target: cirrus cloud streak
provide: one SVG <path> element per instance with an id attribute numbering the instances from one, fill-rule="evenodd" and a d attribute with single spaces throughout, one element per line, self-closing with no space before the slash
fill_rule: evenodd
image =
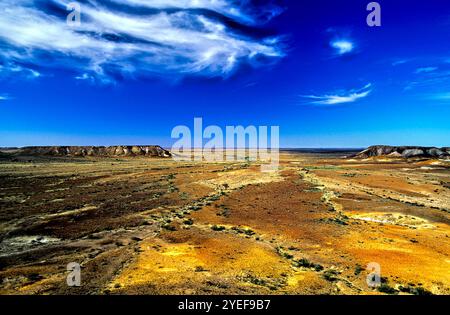
<path id="1" fill-rule="evenodd" d="M 1 0 L 0 5 L 0 36 L 0 64 L 4 68 L 27 67 L 30 73 L 39 73 L 34 68 L 58 69 L 65 68 L 74 71 L 76 79 L 95 78 L 107 81 L 116 76 L 163 76 L 167 77 L 188 75 L 217 76 L 227 77 L 243 64 L 249 64 L 255 66 L 272 62 L 284 56 L 279 37 L 274 36 L 258 37 L 238 26 L 245 21 L 253 25 L 258 24 L 257 20 L 248 15 L 247 10 L 230 0 L 176 1 L 138 0 L 108 1 L 117 5 L 106 6 L 104 1 L 91 0 L 83 2 L 81 8 L 81 26 L 68 26 L 66 22 L 68 0 L 51 0 L 44 5 L 39 0 Z M 234 21 L 233 26 L 225 22 L 225 18 Z M 153 8 L 153 11 L 145 11 L 144 8 Z"/>
<path id="2" fill-rule="evenodd" d="M 348 91 L 322 95 L 318 96 L 319 95 L 303 95 L 300 97 L 311 100 L 307 103 L 313 104 L 320 105 L 334 105 L 346 103 L 352 103 L 356 101 L 364 98 L 368 96 L 372 91 L 372 86 L 370 83 L 362 88 L 357 90 L 353 89 Z"/>

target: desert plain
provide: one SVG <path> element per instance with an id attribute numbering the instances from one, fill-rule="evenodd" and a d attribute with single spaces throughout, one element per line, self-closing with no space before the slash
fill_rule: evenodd
<path id="1" fill-rule="evenodd" d="M 440 159 L 413 159 L 378 157 L 363 159 L 346 158 L 336 153 L 312 153 L 281 151 L 279 171 L 262 172 L 258 161 L 198 162 L 193 161 L 177 162 L 170 158 L 131 157 L 109 158 L 88 157 L 78 158 L 34 158 L 30 160 L 0 160 L 0 294 L 337 294 L 450 294 L 450 162 Z M 73 287 L 66 285 L 67 265 L 72 262 L 81 264 L 81 286 Z M 366 267 L 375 263 L 380 267 L 380 285 L 374 287 L 367 284 L 370 271 Z"/>

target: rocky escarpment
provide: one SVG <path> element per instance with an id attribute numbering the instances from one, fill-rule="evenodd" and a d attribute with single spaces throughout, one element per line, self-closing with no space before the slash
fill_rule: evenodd
<path id="1" fill-rule="evenodd" d="M 350 157 L 357 158 L 366 158 L 380 156 L 398 157 L 405 158 L 450 158 L 450 147 L 439 148 L 435 147 L 406 146 L 390 146 L 378 145 L 376 146 L 372 146 L 363 151 Z"/>
<path id="2" fill-rule="evenodd" d="M 50 156 L 67 157 L 71 156 L 76 157 L 83 157 L 87 156 L 98 157 L 135 156 L 164 157 L 171 157 L 171 153 L 159 146 L 107 146 L 109 147 L 101 146 L 34 146 L 32 147 L 25 147 L 18 149 L 15 153 L 15 155 L 28 156 Z"/>

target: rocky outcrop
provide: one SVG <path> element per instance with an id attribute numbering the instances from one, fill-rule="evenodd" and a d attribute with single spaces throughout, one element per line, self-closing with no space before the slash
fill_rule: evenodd
<path id="1" fill-rule="evenodd" d="M 159 146 L 107 146 L 109 147 L 101 146 L 35 146 L 31 147 L 23 147 L 16 152 L 16 155 L 27 156 L 38 156 L 79 157 L 91 156 L 94 157 L 107 157 L 130 156 L 168 157 L 171 157 L 171 153 Z"/>
<path id="2" fill-rule="evenodd" d="M 445 158 L 450 157 L 450 148 L 448 147 L 441 148 L 431 147 L 407 146 L 390 146 L 379 145 L 375 146 L 372 146 L 363 151 L 350 157 L 357 158 L 366 158 L 380 156 L 396 157 L 407 158 Z"/>

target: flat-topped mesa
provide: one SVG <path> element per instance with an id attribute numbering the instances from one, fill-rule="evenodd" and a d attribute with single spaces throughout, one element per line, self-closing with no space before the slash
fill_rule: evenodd
<path id="1" fill-rule="evenodd" d="M 349 157 L 356 158 L 365 158 L 381 156 L 393 157 L 406 158 L 437 158 L 437 159 L 450 157 L 450 147 L 437 148 L 437 147 L 406 146 L 393 146 L 378 145 L 374 146 L 371 146 L 361 152 Z"/>
<path id="2" fill-rule="evenodd" d="M 67 157 L 65 156 L 82 157 L 88 156 L 97 157 L 137 156 L 162 157 L 171 157 L 171 153 L 159 146 L 153 145 L 148 146 L 107 146 L 109 147 L 101 146 L 38 146 L 26 147 L 20 148 L 15 155 L 30 156 L 48 156 Z"/>

